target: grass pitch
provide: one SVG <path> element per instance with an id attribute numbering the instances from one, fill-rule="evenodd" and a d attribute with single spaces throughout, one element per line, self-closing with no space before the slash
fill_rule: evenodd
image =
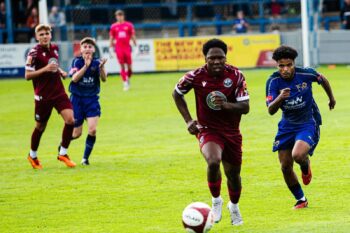
<path id="1" fill-rule="evenodd" d="M 68 169 L 56 160 L 57 146 L 60 141 L 63 122 L 59 115 L 53 113 L 41 142 L 38 155 L 44 167 L 41 171 L 33 170 L 26 159 L 29 150 L 30 138 L 34 125 L 34 106 L 32 84 L 22 79 L 0 81 L 0 88 L 0 220 L 0 232 L 112 232 L 125 233 L 184 232 L 181 222 L 181 214 L 184 207 L 195 200 L 210 204 L 211 200 L 206 181 L 206 165 L 200 154 L 196 139 L 187 133 L 185 125 L 172 100 L 171 91 L 182 73 L 138 74 L 132 78 L 132 90 L 123 93 L 120 78 L 112 77 L 102 86 L 101 99 L 102 115 L 97 132 L 97 139 L 89 167 L 78 166 L 74 169 Z M 321 86 L 314 84 L 314 95 L 322 113 L 321 140 L 312 159 L 313 179 L 311 184 L 303 189 L 309 201 L 309 208 L 296 211 L 290 210 L 295 202 L 284 183 L 276 153 L 271 152 L 272 141 L 277 129 L 280 113 L 269 117 L 265 104 L 265 81 L 272 70 L 248 70 L 244 72 L 247 80 L 251 98 L 251 112 L 242 118 L 241 129 L 243 136 L 244 149 L 242 175 L 243 189 L 240 204 L 244 225 L 239 227 L 230 226 L 228 210 L 224 209 L 222 221 L 212 229 L 212 233 L 234 232 L 350 232 L 350 176 L 349 169 L 350 131 L 349 78 L 350 70 L 344 67 L 331 70 L 324 68 L 319 69 L 330 81 L 338 104 L 332 112 L 327 109 L 328 100 Z M 83 153 L 86 133 L 85 124 L 83 137 L 72 142 L 68 152 L 74 161 L 80 162 Z M 185 96 L 195 117 L 193 92 Z M 223 182 L 222 196 L 227 204 L 228 198 L 227 189 Z"/>

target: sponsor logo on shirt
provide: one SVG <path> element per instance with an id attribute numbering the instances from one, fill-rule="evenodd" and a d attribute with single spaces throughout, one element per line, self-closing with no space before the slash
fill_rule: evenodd
<path id="1" fill-rule="evenodd" d="M 209 108 L 213 110 L 221 110 L 221 107 L 214 104 L 214 98 L 213 93 L 215 93 L 216 96 L 220 96 L 220 97 L 224 98 L 224 102 L 228 101 L 227 100 L 227 98 L 222 92 L 218 91 L 214 91 L 214 92 L 210 92 L 207 96 L 206 101 Z"/>
<path id="2" fill-rule="evenodd" d="M 50 58 L 48 62 L 50 64 L 58 64 L 58 60 L 55 58 Z"/>
<path id="3" fill-rule="evenodd" d="M 233 82 L 230 78 L 226 78 L 224 81 L 224 86 L 227 88 L 231 87 L 233 83 Z"/>
<path id="4" fill-rule="evenodd" d="M 294 109 L 298 109 L 303 108 L 306 104 L 305 100 L 304 102 L 303 100 L 303 96 L 298 96 L 300 97 L 297 97 L 293 99 L 285 100 L 285 103 L 284 108 L 289 110 Z"/>

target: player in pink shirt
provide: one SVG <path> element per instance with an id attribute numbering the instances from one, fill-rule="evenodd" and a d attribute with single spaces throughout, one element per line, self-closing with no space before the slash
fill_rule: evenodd
<path id="1" fill-rule="evenodd" d="M 115 14 L 117 22 L 111 25 L 110 32 L 110 53 L 112 53 L 114 46 L 114 52 L 115 52 L 121 68 L 120 74 L 124 83 L 124 89 L 125 91 L 129 90 L 130 86 L 129 80 L 132 74 L 132 62 L 130 40 L 134 41 L 133 42 L 134 46 L 136 46 L 136 40 L 134 27 L 132 23 L 125 20 L 125 16 L 123 10 L 116 10 Z"/>

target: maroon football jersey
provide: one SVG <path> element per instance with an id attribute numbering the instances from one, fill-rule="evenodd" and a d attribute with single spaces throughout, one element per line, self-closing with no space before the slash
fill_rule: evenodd
<path id="1" fill-rule="evenodd" d="M 189 92 L 193 88 L 195 93 L 197 117 L 200 125 L 206 128 L 227 131 L 238 130 L 241 117 L 241 114 L 238 114 L 221 110 L 211 103 L 211 93 L 214 91 L 226 98 L 228 102 L 237 102 L 247 100 L 250 98 L 247 89 L 245 79 L 241 71 L 235 67 L 229 65 L 225 65 L 224 75 L 221 77 L 214 77 L 209 75 L 205 64 L 205 66 L 189 72 L 184 75 L 177 84 L 175 88 L 178 94 L 183 95 Z"/>
<path id="2" fill-rule="evenodd" d="M 46 72 L 40 76 L 33 79 L 32 80 L 34 88 L 35 95 L 35 99 L 40 100 L 48 100 L 56 98 L 58 96 L 65 94 L 65 90 L 63 84 L 61 80 L 59 71 L 58 70 L 55 72 Z M 38 43 L 35 47 L 30 50 L 27 56 L 26 65 L 25 69 L 34 71 L 40 69 L 44 67 L 50 63 L 54 63 L 58 64 L 58 50 L 59 52 L 58 46 L 54 44 L 50 44 L 49 48 L 40 46 Z"/>

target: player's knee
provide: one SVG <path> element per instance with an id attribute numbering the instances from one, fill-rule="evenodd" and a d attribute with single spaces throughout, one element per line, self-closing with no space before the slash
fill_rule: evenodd
<path id="1" fill-rule="evenodd" d="M 302 163 L 305 159 L 305 154 L 296 152 L 297 153 L 293 153 L 292 156 L 295 162 L 298 163 Z"/>
<path id="2" fill-rule="evenodd" d="M 46 127 L 47 124 L 45 123 L 37 123 L 35 127 L 38 131 L 43 132 L 45 131 Z"/>
<path id="3" fill-rule="evenodd" d="M 74 118 L 69 118 L 65 120 L 65 124 L 70 125 L 74 125 Z"/>
<path id="4" fill-rule="evenodd" d="M 220 168 L 220 159 L 216 158 L 211 158 L 207 160 L 208 165 L 208 169 L 213 170 L 219 170 Z"/>
<path id="5" fill-rule="evenodd" d="M 88 134 L 92 136 L 96 136 L 96 128 L 89 128 L 88 133 Z"/>

